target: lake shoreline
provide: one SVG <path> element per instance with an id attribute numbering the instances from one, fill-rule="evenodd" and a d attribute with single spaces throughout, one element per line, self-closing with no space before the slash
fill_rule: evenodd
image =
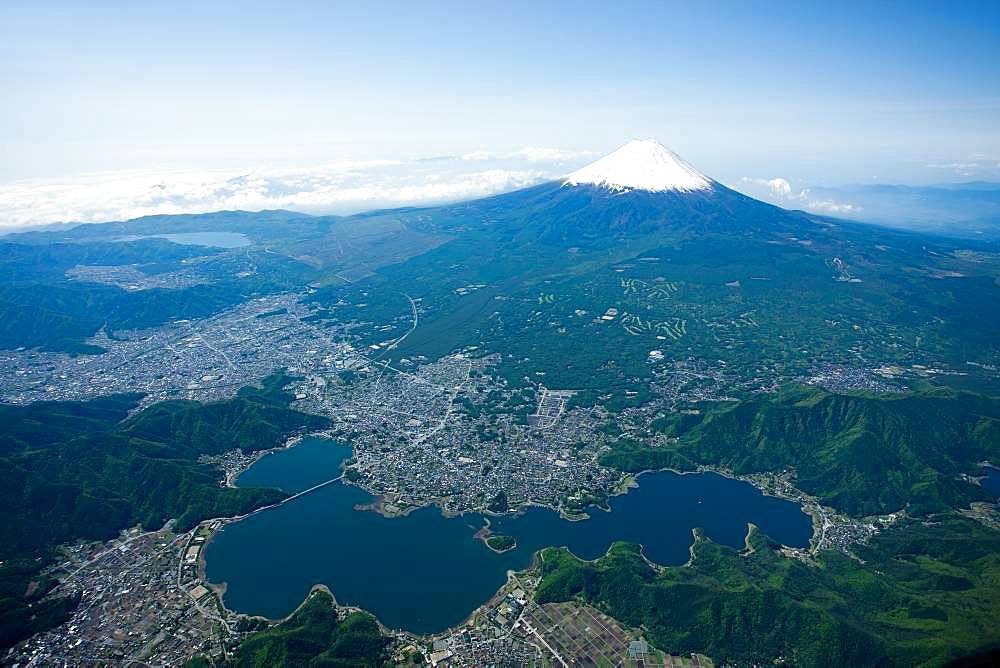
<path id="1" fill-rule="evenodd" d="M 583 561 L 599 560 L 618 540 L 638 544 L 644 560 L 657 570 L 689 562 L 694 529 L 704 527 L 710 540 L 744 550 L 750 524 L 763 524 L 780 543 L 807 546 L 814 531 L 812 523 L 798 524 L 795 503 L 769 495 L 748 482 L 713 471 L 645 471 L 625 478 L 605 508 L 591 505 L 588 519 L 567 516 L 543 504 L 522 504 L 509 513 L 445 513 L 437 503 L 408 507 L 401 512 L 386 512 L 386 501 L 344 479 L 286 503 L 266 508 L 250 517 L 232 518 L 219 524 L 203 551 L 205 579 L 213 577 L 226 610 L 272 620 L 284 619 L 295 606 L 293 594 L 321 584 L 335 592 L 338 600 L 373 613 L 385 627 L 407 628 L 408 633 L 429 637 L 467 617 L 503 580 L 507 571 L 521 571 L 547 547 L 563 547 Z M 342 444 L 330 449 L 326 434 L 309 434 L 324 441 L 304 450 L 297 449 L 304 439 L 289 440 L 280 450 L 295 454 L 292 459 L 258 460 L 264 466 L 251 484 L 299 490 L 339 466 L 354 451 Z M 446 591 L 446 597 L 434 596 L 435 605 L 408 613 L 403 602 L 426 591 Z M 510 536 L 514 542 L 509 548 L 497 549 L 487 543 L 492 535 Z M 271 575 L 262 581 L 261 568 Z M 650 535 L 648 526 L 660 527 Z"/>

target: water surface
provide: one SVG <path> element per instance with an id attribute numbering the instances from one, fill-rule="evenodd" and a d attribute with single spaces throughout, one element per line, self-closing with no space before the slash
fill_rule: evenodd
<path id="1" fill-rule="evenodd" d="M 277 487 L 286 491 L 295 493 L 340 476 L 342 471 L 341 464 L 344 460 L 352 456 L 352 448 L 328 439 L 310 437 L 303 439 L 292 448 L 276 451 L 265 455 L 236 479 L 236 484 L 243 487 Z"/>
<path id="2" fill-rule="evenodd" d="M 526 568 L 534 552 L 549 545 L 566 546 L 584 560 L 602 556 L 614 540 L 642 543 L 647 558 L 667 566 L 686 562 L 694 526 L 703 528 L 710 539 L 735 547 L 742 547 L 749 521 L 785 545 L 806 546 L 811 535 L 811 521 L 795 503 L 765 496 L 750 485 L 714 474 L 681 475 L 659 472 L 641 476 L 639 487 L 611 500 L 612 513 L 592 509 L 589 521 L 568 522 L 549 509 L 531 508 L 521 515 L 492 518 L 493 531 L 516 537 L 517 549 L 497 555 L 472 536 L 484 524 L 484 516 L 474 513 L 447 519 L 434 507 L 418 509 L 405 517 L 389 519 L 354 507 L 372 502 L 372 495 L 341 481 L 224 528 L 206 550 L 208 580 L 227 583 L 226 606 L 241 612 L 279 618 L 293 611 L 315 583 L 327 584 L 340 602 L 356 605 L 373 612 L 387 626 L 426 634 L 460 623 L 506 581 L 506 570 Z M 264 457 L 239 478 L 240 484 L 276 486 L 295 492 L 327 479 L 351 449 L 318 439 L 306 439 L 297 447 Z"/>
<path id="3" fill-rule="evenodd" d="M 992 494 L 996 499 L 1000 500 L 1000 469 L 990 465 L 984 467 L 985 473 L 985 477 L 980 481 L 980 485 Z"/>

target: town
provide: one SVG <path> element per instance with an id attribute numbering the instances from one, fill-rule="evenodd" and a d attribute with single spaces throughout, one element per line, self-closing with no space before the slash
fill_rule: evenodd
<path id="1" fill-rule="evenodd" d="M 351 352 L 350 344 L 330 340 L 325 331 L 304 320 L 311 313 L 296 293 L 254 299 L 213 317 L 196 321 L 182 321 L 151 330 L 100 333 L 89 342 L 107 351 L 97 355 L 76 356 L 33 350 L 8 351 L 0 354 L 0 400 L 21 405 L 35 401 L 80 400 L 111 394 L 143 393 L 142 407 L 171 397 L 207 401 L 229 398 L 241 387 L 254 384 L 282 367 L 294 372 L 320 368 Z"/>
<path id="2" fill-rule="evenodd" d="M 21 666 L 73 665 L 181 665 L 194 654 L 221 655 L 240 638 L 241 617 L 223 609 L 219 596 L 198 576 L 200 551 L 212 530 L 212 525 L 204 525 L 193 531 L 177 536 L 168 526 L 156 531 L 143 532 L 138 528 L 123 532 L 120 537 L 107 543 L 83 543 L 62 548 L 65 558 L 45 574 L 60 582 L 50 596 L 79 595 L 79 602 L 70 620 L 61 626 L 36 636 L 14 649 L 4 662 Z"/>
<path id="3" fill-rule="evenodd" d="M 509 572 L 507 583 L 460 627 L 428 639 L 400 634 L 397 638 L 397 660 L 404 660 L 420 645 L 429 644 L 429 654 L 424 656 L 431 665 L 446 668 L 479 665 L 547 665 L 564 667 L 609 665 L 624 666 L 658 666 L 682 668 L 710 668 L 715 664 L 706 656 L 695 654 L 685 657 L 668 655 L 650 646 L 637 630 L 630 629 L 588 605 L 576 602 L 539 604 L 534 601 L 535 590 L 539 581 L 535 567 L 521 573 Z"/>

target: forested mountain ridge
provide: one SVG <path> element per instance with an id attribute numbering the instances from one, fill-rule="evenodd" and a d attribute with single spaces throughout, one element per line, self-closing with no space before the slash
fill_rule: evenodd
<path id="1" fill-rule="evenodd" d="M 874 396 L 833 394 L 818 388 L 793 387 L 772 395 L 765 394 L 732 404 L 708 407 L 698 414 L 682 414 L 659 420 L 654 427 L 675 440 L 655 449 L 625 440 L 602 460 L 608 465 L 635 471 L 666 466 L 688 469 L 700 464 L 721 466 L 740 475 L 794 469 L 796 486 L 838 510 L 858 517 L 904 510 L 916 515 L 964 507 L 974 500 L 992 501 L 992 496 L 959 475 L 974 471 L 979 461 L 1000 459 L 1000 398 L 936 388 L 897 395 Z"/>
<path id="2" fill-rule="evenodd" d="M 318 589 L 313 591 L 291 617 L 277 626 L 251 635 L 240 645 L 235 658 L 223 665 L 244 668 L 262 668 L 274 666 L 330 666 L 370 668 L 389 664 L 386 649 L 389 640 L 383 636 L 374 617 L 362 612 L 351 612 L 340 620 L 331 595 L 324 590 Z"/>
<path id="3" fill-rule="evenodd" d="M 747 550 L 737 551 L 697 536 L 689 565 L 653 569 L 642 556 L 638 545 L 617 544 L 597 562 L 582 562 L 562 549 L 547 549 L 541 556 L 542 581 L 537 593 L 539 602 L 568 600 L 577 597 L 594 604 L 621 621 L 644 629 L 655 646 L 677 653 L 697 651 L 734 665 L 762 665 L 774 662 L 806 666 L 937 666 L 1000 640 L 994 623 L 1000 613 L 1000 601 L 994 593 L 1000 573 L 1000 534 L 964 517 L 942 516 L 930 521 L 910 521 L 885 531 L 859 550 L 863 563 L 833 551 L 820 552 L 814 565 L 781 556 L 768 538 L 751 528 Z"/>
<path id="4" fill-rule="evenodd" d="M 290 397 L 282 390 L 289 377 L 279 374 L 266 379 L 260 388 L 244 388 L 231 400 L 205 404 L 188 401 L 161 402 L 127 417 L 142 397 L 135 395 L 104 397 L 85 402 L 46 402 L 20 406 L 0 405 L 0 420 L 6 426 L 0 438 L 0 483 L 5 491 L 0 506 L 0 607 L 6 614 L 0 645 L 7 646 L 40 629 L 31 620 L 45 613 L 26 608 L 34 599 L 23 597 L 28 584 L 51 558 L 56 545 L 77 540 L 106 540 L 122 529 L 138 524 L 154 530 L 173 517 L 181 531 L 211 517 L 238 515 L 284 498 L 287 494 L 274 489 L 220 487 L 218 471 L 198 463 L 198 456 L 239 448 L 247 452 L 275 447 L 296 431 L 322 429 L 327 420 L 288 409 Z M 63 604 L 49 601 L 49 607 Z"/>
<path id="5" fill-rule="evenodd" d="M 219 487 L 217 472 L 196 463 L 200 454 L 216 454 L 238 447 L 246 452 L 273 447 L 297 430 L 322 428 L 326 420 L 289 410 L 281 387 L 287 381 L 280 375 L 266 380 L 262 389 L 246 388 L 230 401 L 204 404 L 182 401 L 160 402 L 122 421 L 139 399 L 134 396 L 102 398 L 91 402 L 34 404 L 24 407 L 0 406 L 0 418 L 8 425 L 0 445 L 5 456 L 0 461 L 0 477 L 7 492 L 6 515 L 0 524 L 2 553 L 8 556 L 39 550 L 76 538 L 107 540 L 120 529 L 138 523 L 154 529 L 170 518 L 179 518 L 179 528 L 188 528 L 202 518 L 234 514 L 280 497 L 273 491 Z M 31 532 L 19 530 L 26 523 L 37 527 Z M 50 419 L 57 427 L 53 431 L 46 426 Z"/>

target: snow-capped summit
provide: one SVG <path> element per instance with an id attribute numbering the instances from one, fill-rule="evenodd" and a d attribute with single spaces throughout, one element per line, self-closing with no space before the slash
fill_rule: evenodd
<path id="1" fill-rule="evenodd" d="M 712 190 L 714 182 L 654 139 L 631 141 L 612 153 L 571 174 L 565 179 L 564 184 L 569 185 L 587 184 L 606 187 L 615 190 L 644 190 L 654 192 Z"/>

